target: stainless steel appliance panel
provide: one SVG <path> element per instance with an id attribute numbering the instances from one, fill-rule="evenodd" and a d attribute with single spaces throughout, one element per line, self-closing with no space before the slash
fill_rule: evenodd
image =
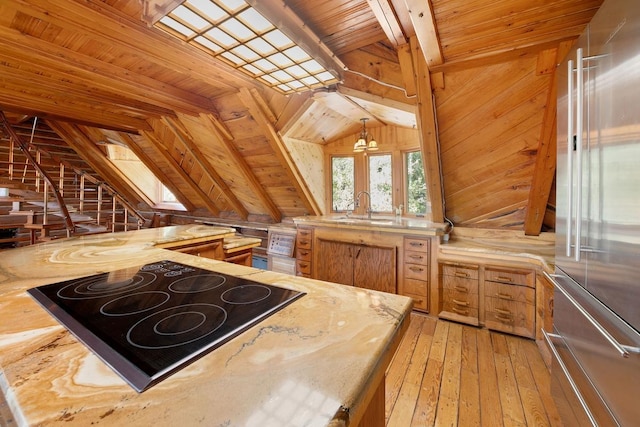
<path id="1" fill-rule="evenodd" d="M 640 406 L 637 402 L 637 395 L 640 384 L 640 356 L 638 352 L 640 345 L 640 335 L 582 287 L 567 276 L 557 274 L 553 277 L 556 288 L 554 299 L 554 329 L 563 340 L 574 360 L 563 358 L 562 363 L 581 367 L 569 371 L 571 376 L 575 379 L 586 375 L 590 384 L 596 389 L 602 401 L 621 425 L 631 425 L 640 418 Z M 588 388 L 582 387 L 582 392 L 590 409 L 602 406 L 597 399 L 587 399 L 590 394 Z M 599 422 L 598 426 L 611 424 Z M 608 417 L 600 415 L 600 420 Z"/>

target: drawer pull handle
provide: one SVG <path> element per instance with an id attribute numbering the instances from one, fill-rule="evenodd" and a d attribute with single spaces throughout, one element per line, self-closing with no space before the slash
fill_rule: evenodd
<path id="1" fill-rule="evenodd" d="M 408 268 L 410 269 L 410 270 L 414 272 L 420 272 L 424 271 L 424 269 L 419 267 L 415 267 L 413 266 Z"/>
<path id="2" fill-rule="evenodd" d="M 513 280 L 513 278 L 512 277 L 504 276 L 497 276 L 496 280 L 507 282 L 512 282 Z"/>
<path id="3" fill-rule="evenodd" d="M 512 320 L 513 320 L 511 316 L 506 316 L 502 315 L 498 314 L 500 315 L 496 315 L 496 319 L 497 319 L 504 322 L 512 322 Z"/>
<path id="4" fill-rule="evenodd" d="M 513 299 L 512 295 L 507 294 L 498 292 L 497 291 L 496 296 L 499 298 L 507 300 L 513 300 Z"/>
<path id="5" fill-rule="evenodd" d="M 509 310 L 505 310 L 497 308 L 495 310 L 499 315 L 508 316 L 510 319 L 512 316 L 512 314 Z"/>
<path id="6" fill-rule="evenodd" d="M 466 307 L 469 306 L 469 303 L 465 301 L 461 301 L 454 299 L 452 301 L 455 305 L 464 306 Z"/>
<path id="7" fill-rule="evenodd" d="M 457 307 L 452 307 L 452 311 L 454 311 L 456 313 L 463 315 L 468 315 L 468 310 L 464 310 L 456 308 Z"/>
<path id="8" fill-rule="evenodd" d="M 305 245 L 305 246 L 309 244 L 309 241 L 307 240 L 300 240 L 300 245 Z"/>
<path id="9" fill-rule="evenodd" d="M 300 268 L 304 268 L 308 267 L 308 264 L 306 263 L 301 263 L 299 264 Z"/>
<path id="10" fill-rule="evenodd" d="M 306 256 L 310 253 L 307 251 L 301 251 L 300 254 L 304 256 Z"/>
<path id="11" fill-rule="evenodd" d="M 409 243 L 411 246 L 418 247 L 422 247 L 424 244 L 420 242 L 411 242 Z"/>
<path id="12" fill-rule="evenodd" d="M 422 260 L 423 258 L 423 256 L 419 255 L 410 255 L 409 257 L 413 259 Z"/>
<path id="13" fill-rule="evenodd" d="M 466 288 L 458 285 L 453 288 L 457 291 L 465 293 L 467 293 L 470 291 Z"/>
<path id="14" fill-rule="evenodd" d="M 467 278 L 469 277 L 469 274 L 465 272 L 462 272 L 456 271 L 455 274 L 456 277 L 460 277 Z"/>

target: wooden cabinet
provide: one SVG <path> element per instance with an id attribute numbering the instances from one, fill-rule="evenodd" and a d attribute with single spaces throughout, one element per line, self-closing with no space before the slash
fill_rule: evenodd
<path id="1" fill-rule="evenodd" d="M 406 296 L 413 298 L 415 310 L 428 311 L 429 276 L 430 272 L 430 241 L 428 238 L 404 237 L 403 242 L 403 255 L 402 266 L 403 278 L 399 287 L 399 293 Z"/>
<path id="2" fill-rule="evenodd" d="M 169 249 L 188 254 L 213 259 L 220 260 L 224 259 L 223 240 L 219 240 L 196 244 L 190 243 L 182 245 L 171 246 Z"/>
<path id="3" fill-rule="evenodd" d="M 391 293 L 396 293 L 396 247 L 391 247 L 357 244 L 332 240 L 318 239 L 316 247 L 318 264 L 316 267 L 317 279 Z"/>
<path id="4" fill-rule="evenodd" d="M 313 242 L 313 229 L 309 228 L 298 228 L 296 236 L 295 254 L 296 258 L 296 275 L 309 278 L 312 277 Z"/>
<path id="5" fill-rule="evenodd" d="M 438 317 L 479 326 L 479 265 L 452 263 L 440 263 L 440 274 L 441 286 L 440 290 L 441 300 L 441 308 Z"/>
<path id="6" fill-rule="evenodd" d="M 536 297 L 535 284 L 535 275 L 534 271 L 487 266 L 484 275 L 484 301 L 485 327 L 492 329 L 533 338 L 535 334 L 535 301 Z"/>

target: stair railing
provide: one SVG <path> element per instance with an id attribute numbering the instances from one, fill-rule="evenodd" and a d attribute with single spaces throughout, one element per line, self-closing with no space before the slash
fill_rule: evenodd
<path id="1" fill-rule="evenodd" d="M 42 179 L 48 184 L 55 196 L 63 216 L 67 232 L 67 236 L 69 236 L 75 232 L 75 226 L 73 222 L 63 199 L 52 180 L 29 151 L 27 144 L 22 141 L 19 136 L 14 130 L 10 124 L 2 111 L 0 111 L 0 123 L 5 129 L 10 138 L 18 145 L 29 162 L 34 168 Z M 34 130 L 35 128 L 35 122 L 34 120 Z"/>

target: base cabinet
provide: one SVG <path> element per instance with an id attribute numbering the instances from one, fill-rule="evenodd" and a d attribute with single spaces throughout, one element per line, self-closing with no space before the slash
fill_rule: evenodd
<path id="1" fill-rule="evenodd" d="M 479 266 L 473 265 L 454 263 L 440 263 L 441 297 L 441 310 L 439 314 L 440 318 L 461 322 L 477 326 L 479 322 Z"/>
<path id="2" fill-rule="evenodd" d="M 412 298 L 414 303 L 414 309 L 427 312 L 429 308 L 430 246 L 430 239 L 417 237 L 405 236 L 403 240 L 402 279 L 399 284 L 399 293 Z"/>
<path id="3" fill-rule="evenodd" d="M 342 284 L 391 293 L 396 293 L 396 247 L 391 247 L 355 244 L 330 240 L 318 239 L 317 244 L 318 259 L 317 272 L 318 279 Z"/>
<path id="4" fill-rule="evenodd" d="M 439 317 L 476 326 L 483 326 L 490 329 L 535 339 L 536 327 L 536 277 L 534 270 L 484 264 L 469 264 L 441 261 L 439 265 L 440 273 L 440 308 Z"/>
<path id="5" fill-rule="evenodd" d="M 486 266 L 484 276 L 485 325 L 487 328 L 532 338 L 535 337 L 535 302 L 536 298 L 535 285 L 535 273 L 531 271 Z"/>

